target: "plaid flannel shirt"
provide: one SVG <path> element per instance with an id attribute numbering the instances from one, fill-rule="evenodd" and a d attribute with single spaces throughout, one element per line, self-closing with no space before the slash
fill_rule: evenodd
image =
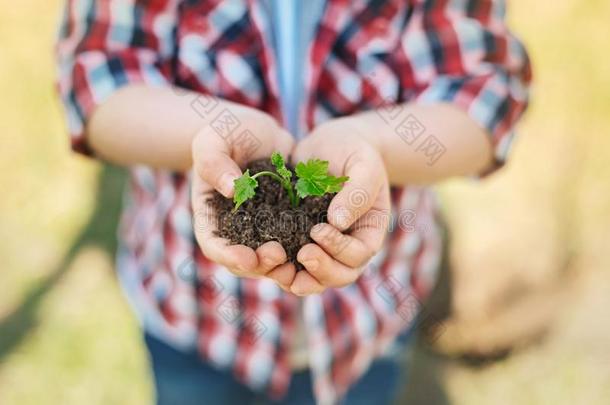
<path id="1" fill-rule="evenodd" d="M 513 135 L 512 128 L 526 107 L 531 73 L 527 55 L 519 41 L 506 29 L 504 1 L 480 0 L 455 0 L 365 1 L 327 0 L 305 64 L 305 104 L 300 117 L 303 128 L 309 129 L 328 119 L 374 108 L 406 143 L 427 156 L 431 165 L 445 150 L 418 120 L 391 104 L 407 102 L 429 103 L 444 102 L 457 106 L 488 131 L 499 165 L 504 161 Z M 182 0 L 68 0 L 57 46 L 59 73 L 58 82 L 74 149 L 89 154 L 84 126 L 93 109 L 121 86 L 138 83 L 154 86 L 176 85 L 195 90 L 203 95 L 192 102 L 194 113 L 217 115 L 218 123 L 228 132 L 232 124 L 215 108 L 213 95 L 264 110 L 281 121 L 276 66 L 269 40 L 270 26 L 268 9 L 258 0 L 203 1 Z M 203 358 L 220 368 L 232 369 L 237 378 L 253 388 L 280 397 L 290 382 L 291 370 L 288 357 L 299 298 L 283 292 L 270 280 L 239 279 L 203 256 L 194 239 L 189 193 L 189 173 L 178 173 L 141 166 L 130 167 L 130 180 L 119 232 L 118 276 L 145 329 L 177 347 L 196 347 Z M 392 190 L 393 206 L 392 228 L 383 249 L 368 265 L 362 277 L 353 285 L 305 298 L 303 307 L 315 393 L 319 403 L 334 403 L 366 369 L 416 318 L 422 301 L 435 283 L 441 248 L 434 195 L 428 188 L 408 186 Z"/>

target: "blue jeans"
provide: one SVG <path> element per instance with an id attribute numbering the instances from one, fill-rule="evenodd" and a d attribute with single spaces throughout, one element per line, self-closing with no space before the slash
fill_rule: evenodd
<path id="1" fill-rule="evenodd" d="M 243 405 L 253 404 L 294 405 L 315 404 L 309 369 L 294 372 L 286 395 L 280 401 L 273 401 L 264 394 L 253 391 L 236 380 L 230 372 L 217 370 L 200 359 L 196 353 L 182 353 L 150 335 L 145 335 L 145 340 L 150 356 L 156 391 L 157 405 Z M 374 361 L 367 372 L 351 387 L 342 403 L 346 405 L 371 404 L 392 404 L 400 388 L 405 384 L 405 375 L 400 356 L 380 358 Z"/>

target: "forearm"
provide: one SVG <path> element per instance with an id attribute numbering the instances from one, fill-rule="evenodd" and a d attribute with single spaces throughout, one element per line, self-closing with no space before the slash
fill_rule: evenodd
<path id="1" fill-rule="evenodd" d="M 383 157 L 390 181 L 393 185 L 418 184 L 429 184 L 449 177 L 479 174 L 491 165 L 493 158 L 492 147 L 487 133 L 472 120 L 465 112 L 448 104 L 420 105 L 411 103 L 404 105 L 399 118 L 391 119 L 378 110 L 358 114 L 336 120 L 342 128 L 359 134 L 375 146 Z M 397 128 L 409 116 L 416 119 L 421 125 L 418 129 Z"/>
<path id="2" fill-rule="evenodd" d="M 170 88 L 149 87 L 141 85 L 131 85 L 118 90 L 96 109 L 88 122 L 87 135 L 90 146 L 98 156 L 114 163 L 122 165 L 142 164 L 154 167 L 182 171 L 188 170 L 192 164 L 191 144 L 196 132 L 215 118 L 226 108 L 238 117 L 242 117 L 246 114 L 257 114 L 253 109 L 223 100 L 213 99 L 213 111 L 197 103 L 199 94 L 180 89 L 179 92 Z"/>

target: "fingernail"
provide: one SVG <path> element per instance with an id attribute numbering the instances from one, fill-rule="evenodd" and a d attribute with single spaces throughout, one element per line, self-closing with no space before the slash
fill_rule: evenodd
<path id="1" fill-rule="evenodd" d="M 321 232 L 324 227 L 324 224 L 320 223 L 315 225 L 314 225 L 311 230 L 311 233 L 317 233 Z"/>
<path id="2" fill-rule="evenodd" d="M 315 271 L 317 268 L 319 264 L 319 262 L 318 261 L 314 259 L 309 259 L 311 260 L 306 260 L 302 262 L 301 262 L 308 270 Z"/>
<path id="3" fill-rule="evenodd" d="M 220 177 L 219 184 L 220 191 L 224 196 L 228 196 L 232 193 L 234 186 L 234 180 L 238 177 L 233 174 L 229 173 L 225 173 Z"/>

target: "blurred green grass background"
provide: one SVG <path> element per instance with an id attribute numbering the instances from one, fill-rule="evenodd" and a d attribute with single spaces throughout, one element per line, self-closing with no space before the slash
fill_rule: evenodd
<path id="1" fill-rule="evenodd" d="M 423 382 L 413 387 L 413 398 L 426 398 L 426 403 L 604 404 L 610 397 L 610 318 L 606 312 L 610 302 L 610 136 L 610 55 L 608 51 L 610 4 L 604 0 L 526 1 L 509 1 L 509 16 L 513 29 L 524 39 L 533 60 L 535 77 L 534 101 L 519 130 L 520 136 L 508 167 L 499 174 L 480 184 L 453 180 L 439 187 L 456 242 L 451 252 L 458 268 L 466 269 L 457 288 L 468 292 L 456 297 L 457 312 L 467 313 L 482 306 L 485 294 L 470 290 L 468 284 L 506 268 L 519 269 L 535 287 L 551 281 L 558 268 L 576 275 L 566 297 L 553 306 L 557 318 L 548 337 L 486 367 L 471 367 L 462 362 L 442 360 L 418 350 L 412 378 Z M 70 153 L 53 85 L 52 45 L 59 16 L 61 0 L 12 2 L 0 0 L 0 207 L 0 397 L 0 404 L 146 404 L 153 398 L 137 324 L 122 297 L 113 273 L 113 232 L 122 181 L 121 172 Z"/>

